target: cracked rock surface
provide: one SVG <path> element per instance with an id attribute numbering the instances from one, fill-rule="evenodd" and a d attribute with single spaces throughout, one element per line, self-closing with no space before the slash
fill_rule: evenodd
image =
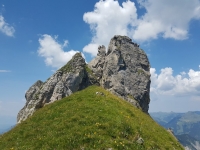
<path id="1" fill-rule="evenodd" d="M 147 56 L 143 50 L 139 48 L 138 44 L 132 42 L 130 38 L 126 36 L 115 36 L 111 39 L 106 55 L 105 52 L 104 46 L 100 47 L 98 53 L 97 57 L 92 60 L 88 65 L 94 73 L 98 78 L 100 85 L 106 89 L 110 91 L 116 95 L 130 102 L 134 105 L 141 109 L 145 112 L 148 112 L 150 99 L 149 97 L 150 87 L 150 65 Z"/>

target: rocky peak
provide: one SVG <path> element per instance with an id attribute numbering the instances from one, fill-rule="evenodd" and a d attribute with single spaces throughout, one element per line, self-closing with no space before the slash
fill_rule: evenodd
<path id="1" fill-rule="evenodd" d="M 115 36 L 111 39 L 106 56 L 101 56 L 97 55 L 97 57 L 92 60 L 88 65 L 90 68 L 98 78 L 100 85 L 106 89 L 110 91 L 116 95 L 130 102 L 134 105 L 141 109 L 145 112 L 148 112 L 149 104 L 150 100 L 149 96 L 150 84 L 150 65 L 147 56 L 143 50 L 139 48 L 138 44 L 133 42 L 129 37 L 125 36 Z"/>
<path id="2" fill-rule="evenodd" d="M 69 62 L 60 69 L 57 71 L 68 72 L 74 72 L 79 71 L 79 70 L 84 68 L 86 64 L 85 61 L 86 60 L 82 57 L 81 53 L 76 53 Z"/>
<path id="3" fill-rule="evenodd" d="M 92 84 L 91 81 L 95 83 L 89 75 L 84 58 L 82 57 L 81 53 L 76 53 L 69 62 L 50 77 L 46 82 L 38 81 L 29 88 L 25 95 L 26 99 L 26 103 L 24 107 L 22 108 L 18 114 L 17 121 L 19 123 L 24 120 L 28 118 L 28 116 L 32 115 L 36 110 L 42 107 L 47 104 L 51 103 L 62 98 L 70 95 L 75 92 L 79 90 L 81 90 Z"/>
<path id="4" fill-rule="evenodd" d="M 147 113 L 148 111 L 150 99 L 149 97 L 150 83 L 150 67 L 149 62 L 147 56 L 143 50 L 139 48 L 138 44 L 133 42 L 129 37 L 125 36 L 114 36 L 111 40 L 108 49 L 107 54 L 105 46 L 99 46 L 97 55 L 87 66 L 84 59 L 80 53 L 76 53 L 72 58 L 66 65 L 61 68 L 48 79 L 43 83 L 42 81 L 38 81 L 30 87 L 25 96 L 26 98 L 26 103 L 24 107 L 19 111 L 17 118 L 18 123 L 26 119 L 31 115 L 38 109 L 46 105 L 62 98 L 70 95 L 75 92 L 83 89 L 93 84 L 97 84 L 110 91 L 114 94 L 128 101 L 145 112 Z"/>

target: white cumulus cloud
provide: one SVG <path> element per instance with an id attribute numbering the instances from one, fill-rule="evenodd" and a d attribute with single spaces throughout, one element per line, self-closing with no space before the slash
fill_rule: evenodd
<path id="1" fill-rule="evenodd" d="M 173 111 L 177 112 L 194 111 L 199 110 L 200 100 L 200 71 L 196 71 L 192 69 L 191 69 L 187 72 L 181 72 L 181 73 L 177 75 L 173 75 L 173 69 L 169 67 L 167 68 L 161 69 L 160 73 L 156 72 L 155 68 L 151 68 L 150 70 L 151 74 L 151 82 L 150 95 L 151 99 L 150 106 L 150 112 L 154 112 L 161 111 L 166 112 Z"/>
<path id="2" fill-rule="evenodd" d="M 141 5 L 146 9 L 146 14 L 139 19 L 139 23 L 135 32 L 133 36 L 134 39 L 141 40 L 153 39 L 157 38 L 160 34 L 165 38 L 171 38 L 175 39 L 180 40 L 186 39 L 188 37 L 188 33 L 189 23 L 192 19 L 199 19 L 200 17 L 200 1 L 198 0 L 189 0 L 191 1 L 183 0 L 138 0 Z M 143 34 L 142 36 L 140 35 Z"/>
<path id="3" fill-rule="evenodd" d="M 115 35 L 128 35 L 130 31 L 128 27 L 136 22 L 137 18 L 136 8 L 134 3 L 130 1 L 123 2 L 121 7 L 118 1 L 112 0 L 101 0 L 95 4 L 95 6 L 94 11 L 85 13 L 83 17 L 83 20 L 90 25 L 90 28 L 94 35 L 92 39 L 91 43 L 84 47 L 83 50 L 85 52 L 91 53 L 92 55 L 96 55 L 98 45 L 103 45 L 107 46 L 109 42 L 110 39 Z"/>
<path id="4" fill-rule="evenodd" d="M 15 29 L 13 29 L 15 28 L 9 25 L 9 24 L 5 22 L 4 18 L 1 14 L 0 16 L 0 31 L 8 36 L 14 36 Z"/>
<path id="5" fill-rule="evenodd" d="M 78 52 L 79 51 L 71 50 L 66 52 L 63 48 L 67 46 L 68 42 L 66 39 L 63 44 L 58 43 L 57 38 L 57 36 L 53 37 L 49 35 L 45 34 L 39 38 L 39 42 L 40 46 L 38 50 L 38 52 L 39 56 L 44 57 L 46 65 L 51 66 L 57 68 L 59 68 L 66 64 L 72 57 L 74 54 Z"/>
<path id="6" fill-rule="evenodd" d="M 114 0 L 101 0 L 94 5 L 94 10 L 90 12 L 86 12 L 83 17 L 83 20 L 90 25 L 90 28 L 93 34 L 91 42 L 83 48 L 83 51 L 96 55 L 98 45 L 103 45 L 107 46 L 110 39 L 115 35 L 126 35 L 134 39 L 134 40 L 142 42 L 158 38 L 159 37 L 176 39 L 177 40 L 183 40 L 188 38 L 188 32 L 190 21 L 194 19 L 200 19 L 200 1 L 198 0 L 142 0 L 138 0 L 138 3 L 147 11 L 142 15 L 138 16 L 136 7 L 134 2 L 128 0 L 120 5 L 118 1 Z"/>
<path id="7" fill-rule="evenodd" d="M 200 96 L 200 71 L 195 71 L 192 69 L 191 69 L 186 73 L 181 73 L 175 76 L 174 77 L 172 68 L 167 68 L 161 69 L 161 71 L 159 75 L 158 73 L 157 75 L 155 67 L 150 69 L 151 75 L 151 93 L 154 95 L 164 95 L 179 96 L 177 97 L 184 96 Z"/>

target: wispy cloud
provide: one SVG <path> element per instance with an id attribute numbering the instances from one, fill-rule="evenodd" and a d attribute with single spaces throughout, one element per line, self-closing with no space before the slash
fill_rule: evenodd
<path id="1" fill-rule="evenodd" d="M 5 22 L 4 18 L 1 14 L 0 16 L 0 31 L 8 36 L 12 36 L 10 37 L 14 36 L 15 29 L 13 29 L 15 28 L 9 25 L 9 24 Z"/>
<path id="2" fill-rule="evenodd" d="M 123 2 L 121 6 L 118 1 L 112 0 L 103 0 L 105 1 L 100 1 L 95 4 L 94 10 L 90 12 L 86 12 L 83 17 L 83 20 L 90 25 L 90 28 L 93 34 L 91 42 L 83 48 L 83 52 L 84 51 L 96 56 L 98 45 L 103 45 L 107 46 L 110 39 L 112 37 L 119 34 L 122 35 L 126 35 L 140 42 L 156 39 L 160 37 L 165 38 L 171 38 L 177 40 L 183 40 L 188 38 L 188 32 L 190 21 L 194 19 L 200 19 L 200 1 L 198 0 L 183 1 L 181 0 L 138 0 L 138 2 L 146 11 L 142 16 L 138 16 L 136 7 L 134 2 L 129 0 L 125 2 Z"/>
<path id="3" fill-rule="evenodd" d="M 4 73 L 11 72 L 10 70 L 0 70 L 0 73 Z"/>

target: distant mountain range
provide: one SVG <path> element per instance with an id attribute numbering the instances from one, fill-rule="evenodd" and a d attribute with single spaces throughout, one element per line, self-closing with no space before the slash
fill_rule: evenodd
<path id="1" fill-rule="evenodd" d="M 176 135 L 177 138 L 182 145 L 188 150 L 200 150 L 200 141 L 199 141 L 196 139 L 187 134 L 184 134 L 180 135 Z"/>
<path id="2" fill-rule="evenodd" d="M 200 111 L 190 111 L 186 113 L 178 113 L 172 112 L 168 113 L 162 112 L 156 112 L 150 113 L 151 117 L 159 124 L 167 129 L 170 128 L 172 129 L 175 135 L 180 142 L 180 143 L 186 147 L 187 147 L 186 149 L 196 150 L 200 150 Z"/>

